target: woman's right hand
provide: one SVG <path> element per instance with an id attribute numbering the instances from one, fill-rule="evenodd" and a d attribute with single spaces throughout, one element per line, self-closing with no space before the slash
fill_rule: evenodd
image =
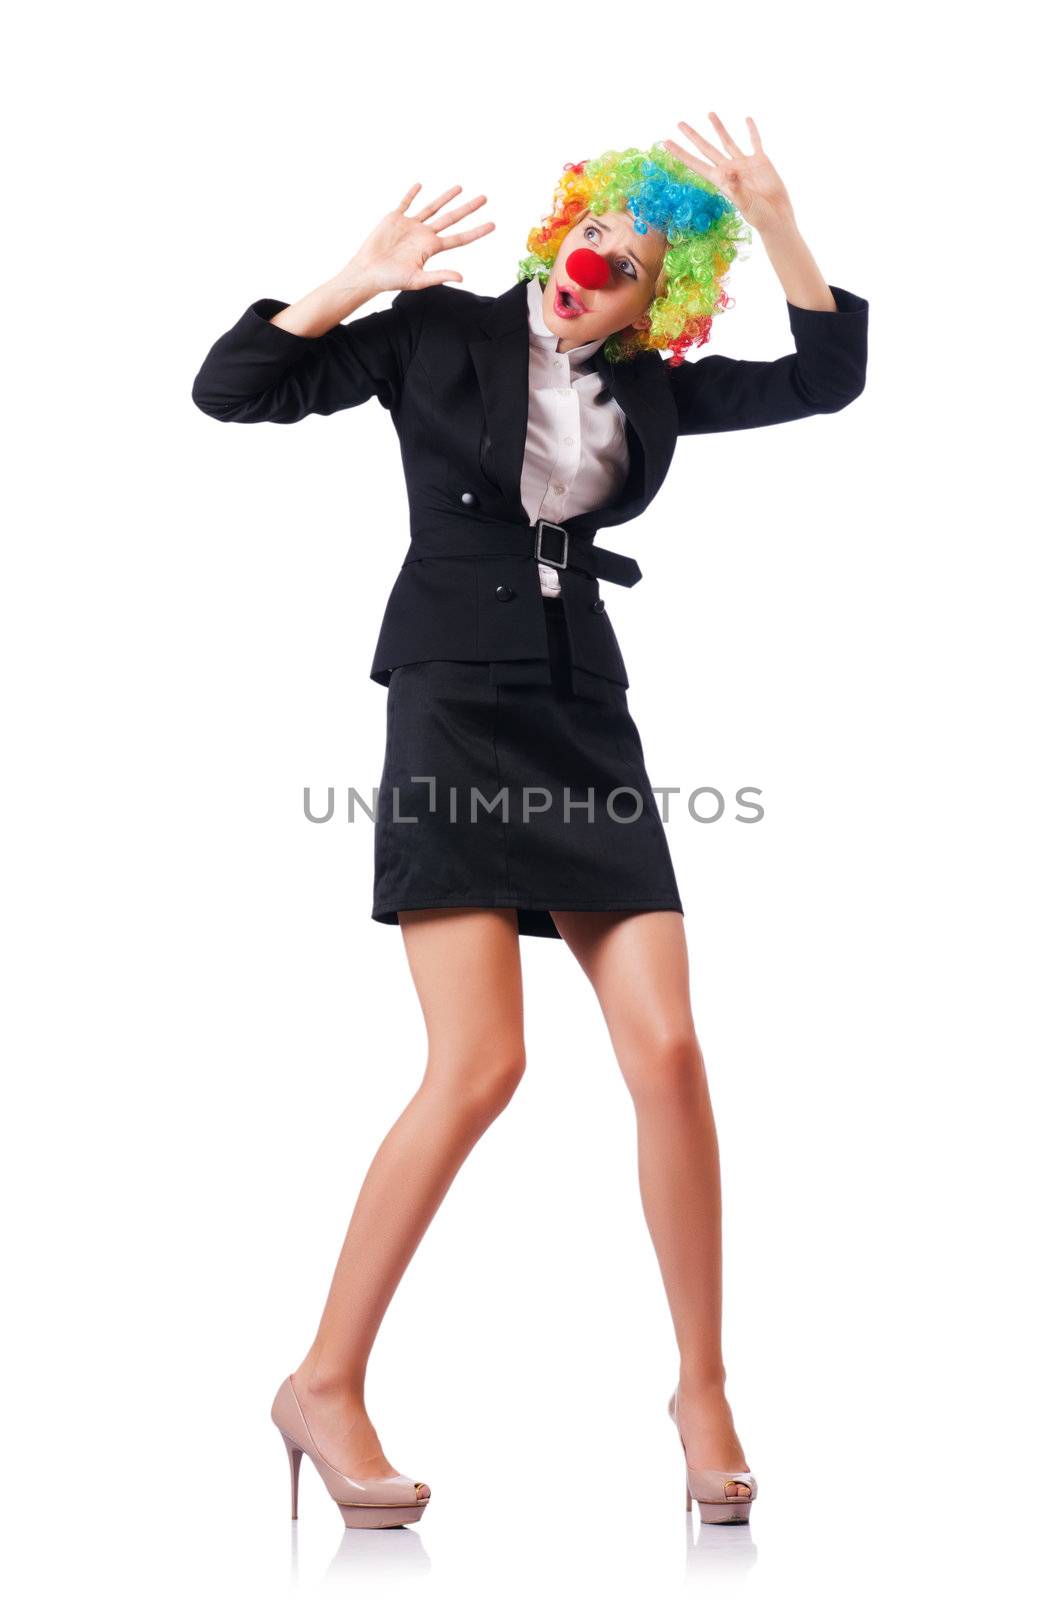
<path id="1" fill-rule="evenodd" d="M 459 271 L 425 272 L 424 265 L 433 254 L 461 246 L 490 232 L 496 225 L 490 221 L 458 234 L 441 237 L 441 231 L 483 204 L 487 196 L 482 195 L 445 213 L 432 223 L 427 222 L 442 205 L 460 191 L 462 185 L 455 185 L 412 216 L 404 214 L 422 184 L 417 182 L 411 187 L 397 207 L 385 215 L 335 280 L 340 284 L 368 283 L 374 293 L 386 290 L 415 290 L 452 280 L 463 281 Z"/>

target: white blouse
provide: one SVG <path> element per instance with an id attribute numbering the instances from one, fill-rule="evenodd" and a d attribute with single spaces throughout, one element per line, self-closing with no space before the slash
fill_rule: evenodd
<path id="1" fill-rule="evenodd" d="M 579 370 L 604 341 L 598 338 L 561 353 L 557 348 L 560 337 L 552 333 L 543 319 L 543 289 L 535 276 L 526 282 L 529 329 L 529 387 L 527 436 L 521 479 L 521 500 L 531 524 L 541 518 L 558 523 L 611 502 L 625 482 L 629 465 L 623 411 L 613 397 L 599 405 L 594 402 L 605 381 L 594 369 Z M 547 595 L 560 594 L 560 570 L 538 562 L 541 592 Z"/>

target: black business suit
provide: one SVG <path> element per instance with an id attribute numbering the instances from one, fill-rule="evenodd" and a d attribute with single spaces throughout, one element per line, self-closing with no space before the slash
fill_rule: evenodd
<path id="1" fill-rule="evenodd" d="M 469 755 L 448 769 L 467 784 L 497 777 L 497 749 L 506 748 L 511 776 L 558 790 L 559 772 L 584 759 L 576 782 L 628 783 L 645 792 L 645 818 L 636 825 L 586 828 L 576 849 L 572 829 L 558 832 L 543 820 L 532 829 L 456 833 L 393 827 L 377 818 L 376 920 L 395 922 L 397 909 L 428 904 L 515 905 L 522 931 L 557 935 L 546 908 L 681 907 L 661 825 L 624 695 L 629 682 L 599 582 L 635 583 L 641 575 L 635 560 L 594 544 L 595 531 L 636 518 L 659 492 L 680 435 L 769 425 L 841 409 L 862 392 L 866 378 L 868 302 L 834 286 L 835 313 L 787 306 L 797 350 L 772 362 L 707 355 L 671 368 L 657 351 L 612 365 L 600 347 L 591 358 L 625 415 L 630 472 L 612 504 L 536 530 L 527 520 L 520 492 L 528 413 L 529 337 L 525 283 L 520 281 L 495 298 L 446 285 L 399 293 L 389 307 L 338 325 L 318 339 L 303 338 L 269 322 L 288 302 L 258 299 L 212 347 L 194 381 L 192 398 L 204 412 L 222 421 L 289 423 L 377 399 L 391 414 L 401 449 L 409 503 L 409 545 L 386 606 L 370 672 L 393 693 L 402 677 L 404 714 L 418 729 L 413 741 L 388 707 L 388 753 L 383 774 L 403 781 L 461 745 Z M 501 702 L 521 735 L 505 741 L 494 716 L 489 740 L 475 752 L 485 710 Z M 536 561 L 562 560 L 560 601 L 548 602 L 540 592 Z"/>

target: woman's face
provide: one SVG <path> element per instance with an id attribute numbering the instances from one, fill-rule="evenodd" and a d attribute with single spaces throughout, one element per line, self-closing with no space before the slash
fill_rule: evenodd
<path id="1" fill-rule="evenodd" d="M 647 326 L 646 312 L 654 298 L 666 248 L 665 233 L 650 227 L 644 235 L 635 231 L 631 214 L 627 210 L 596 215 L 588 211 L 568 229 L 543 293 L 543 314 L 546 325 L 559 337 L 559 351 L 608 336 L 629 326 Z M 609 266 L 609 276 L 600 288 L 582 289 L 567 272 L 565 264 L 572 251 L 585 248 L 602 257 Z M 567 291 L 575 298 L 573 306 L 561 291 Z"/>

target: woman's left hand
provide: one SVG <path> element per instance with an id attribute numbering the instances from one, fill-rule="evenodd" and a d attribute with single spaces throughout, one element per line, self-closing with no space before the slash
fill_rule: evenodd
<path id="1" fill-rule="evenodd" d="M 794 214 L 789 195 L 779 175 L 763 149 L 758 131 L 752 117 L 746 117 L 752 144 L 752 153 L 746 154 L 738 147 L 716 114 L 710 111 L 709 116 L 725 148 L 725 154 L 706 140 L 684 121 L 677 124 L 706 159 L 698 158 L 672 140 L 662 141 L 668 151 L 706 179 L 733 203 L 746 222 L 761 232 L 794 225 Z"/>

